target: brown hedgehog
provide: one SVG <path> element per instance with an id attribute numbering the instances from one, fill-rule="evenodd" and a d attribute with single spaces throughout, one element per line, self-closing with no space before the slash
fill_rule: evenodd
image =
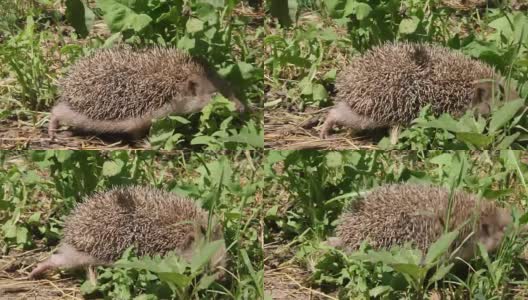
<path id="1" fill-rule="evenodd" d="M 30 273 L 29 277 L 34 278 L 49 269 L 86 267 L 91 272 L 91 266 L 102 265 L 110 265 L 121 257 L 126 249 L 133 246 L 136 254 L 140 256 L 147 255 L 152 256 L 158 254 L 163 255 L 170 251 L 174 251 L 184 259 L 190 260 L 196 249 L 206 237 L 208 222 L 208 213 L 189 200 L 168 192 L 149 187 L 132 186 L 114 188 L 105 192 L 97 193 L 75 208 L 72 214 L 66 219 L 63 232 L 64 236 L 59 247 L 58 252 L 40 264 Z M 217 267 L 225 267 L 225 261 L 226 249 L 224 244 L 212 257 L 210 264 L 211 270 L 217 270 L 217 275 L 221 277 L 222 269 Z M 210 236 L 210 240 L 223 240 L 223 230 L 221 225 L 213 222 Z M 94 280 L 92 273 L 90 273 L 90 280 Z"/>
<path id="2" fill-rule="evenodd" d="M 173 114 L 187 114 L 199 111 L 211 101 L 213 94 L 220 93 L 234 102 L 239 111 L 244 111 L 244 106 L 234 95 L 227 82 L 221 79 L 211 67 L 174 48 L 149 48 L 137 51 L 127 48 L 122 47 L 114 49 L 98 50 L 93 54 L 76 62 L 71 68 L 68 75 L 60 80 L 59 85 L 61 92 L 59 102 L 52 108 L 48 131 L 49 136 L 53 139 L 61 122 L 83 131 L 98 133 L 109 133 L 126 134 L 134 138 L 138 138 L 147 134 L 151 124 L 151 120 Z"/>
<path id="3" fill-rule="evenodd" d="M 335 124 L 342 125 L 357 130 L 395 127 L 407 124 L 417 117 L 424 106 L 430 104 L 432 112 L 436 115 L 448 113 L 458 116 L 473 107 L 477 113 L 485 115 L 490 113 L 490 106 L 494 93 L 499 87 L 498 83 L 500 79 L 491 67 L 481 62 L 469 58 L 460 53 L 444 47 L 435 45 L 410 43 L 388 43 L 372 49 L 361 56 L 353 60 L 351 64 L 340 73 L 336 81 L 337 97 L 338 104 L 329 113 L 321 129 L 320 138 L 326 138 Z M 511 94 L 512 98 L 518 98 L 516 94 Z"/>
<path id="4" fill-rule="evenodd" d="M 450 190 L 445 188 L 425 185 L 402 184 L 381 186 L 372 190 L 352 205 L 351 209 L 340 217 L 335 237 L 329 240 L 330 244 L 342 248 L 348 252 L 356 251 L 362 242 L 367 240 L 372 247 L 376 249 L 402 245 L 409 243 L 425 252 L 446 230 L 446 221 Z M 454 191 L 448 231 L 459 229 L 460 233 L 454 243 L 452 250 L 462 246 L 460 251 L 455 254 L 466 260 L 470 259 L 475 253 L 477 242 L 483 243 L 487 251 L 494 251 L 500 246 L 507 227 L 513 222 L 508 210 L 497 207 L 495 203 L 483 200 L 471 194 L 461 191 Z M 462 243 L 469 236 L 468 240 Z"/>

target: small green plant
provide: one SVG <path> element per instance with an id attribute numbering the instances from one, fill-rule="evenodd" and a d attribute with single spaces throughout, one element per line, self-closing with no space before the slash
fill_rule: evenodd
<path id="1" fill-rule="evenodd" d="M 209 260 L 213 254 L 224 241 L 216 241 L 204 245 L 195 254 L 190 262 L 183 260 L 176 255 L 170 254 L 163 257 L 158 256 L 136 258 L 131 253 L 132 249 L 128 249 L 116 263 L 114 268 L 102 269 L 103 273 L 99 277 L 100 282 L 95 287 L 87 280 L 81 288 L 85 294 L 91 294 L 95 292 L 101 292 L 117 299 L 131 299 L 134 295 L 156 299 L 170 298 L 181 299 L 193 299 L 204 293 L 213 284 L 216 279 L 214 274 L 208 275 L 203 275 Z"/>
<path id="2" fill-rule="evenodd" d="M 38 110 L 47 107 L 54 99 L 56 95 L 56 90 L 53 80 L 50 62 L 43 50 L 43 45 L 48 37 L 48 32 L 36 32 L 36 25 L 32 17 L 28 17 L 26 23 L 25 29 L 17 35 L 10 38 L 0 49 L 0 59 L 2 63 L 9 66 L 21 88 L 17 91 L 19 102 L 17 106 L 22 107 L 26 107 L 32 110 Z"/>
<path id="3" fill-rule="evenodd" d="M 519 149 L 524 149 L 526 136 L 528 131 L 524 123 L 526 110 L 523 98 L 504 104 L 492 113 L 488 120 L 480 116 L 476 117 L 469 112 L 457 120 L 448 114 L 444 114 L 436 118 L 428 112 L 428 107 L 424 108 L 417 119 L 413 121 L 411 126 L 400 134 L 398 143 L 392 145 L 388 138 L 381 139 L 379 146 L 383 149 L 406 149 L 421 150 L 442 148 L 447 149 L 506 149 L 510 148 Z"/>

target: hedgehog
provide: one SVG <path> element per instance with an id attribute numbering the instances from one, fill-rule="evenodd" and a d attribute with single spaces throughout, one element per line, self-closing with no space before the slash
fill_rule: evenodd
<path id="1" fill-rule="evenodd" d="M 72 66 L 67 75 L 59 81 L 60 96 L 57 104 L 52 108 L 48 130 L 48 134 L 52 140 L 61 122 L 78 130 L 100 134 L 122 134 L 136 139 L 147 135 L 153 119 L 175 114 L 183 115 L 199 111 L 210 102 L 214 93 L 219 93 L 232 101 L 239 112 L 243 112 L 245 107 L 236 97 L 228 83 L 224 80 L 205 62 L 175 48 L 167 48 L 155 47 L 136 50 L 123 47 L 99 50 L 92 54 L 79 60 Z"/>
<path id="2" fill-rule="evenodd" d="M 465 260 L 472 259 L 478 242 L 482 243 L 487 251 L 492 252 L 499 247 L 507 229 L 512 222 L 512 218 L 508 209 L 498 207 L 495 203 L 481 199 L 474 195 L 460 190 L 453 191 L 451 212 L 449 218 L 449 225 L 446 224 L 450 193 L 450 189 L 430 185 L 408 184 L 394 184 L 378 187 L 366 193 L 363 197 L 352 203 L 349 209 L 340 216 L 336 230 L 336 237 L 329 238 L 329 244 L 343 249 L 347 252 L 357 251 L 365 239 L 374 249 L 389 249 L 394 246 L 402 246 L 409 244 L 421 250 L 425 253 L 431 244 L 447 231 L 459 230 L 459 234 L 452 246 L 452 252 L 460 246 L 455 255 Z"/>
<path id="3" fill-rule="evenodd" d="M 385 128 L 397 129 L 400 125 L 407 125 L 418 116 L 421 109 L 426 105 L 430 105 L 432 113 L 438 116 L 443 113 L 449 113 L 455 116 L 460 116 L 472 107 L 477 114 L 486 115 L 490 113 L 490 106 L 501 80 L 492 67 L 482 62 L 468 58 L 461 53 L 442 46 L 430 44 L 392 42 L 371 49 L 356 59 L 340 73 L 336 81 L 336 99 L 338 103 L 329 113 L 321 129 L 320 138 L 328 138 L 333 125 L 342 125 L 359 131 L 368 129 Z M 511 91 L 509 100 L 518 98 L 514 91 Z"/>
<path id="4" fill-rule="evenodd" d="M 148 186 L 123 186 L 96 193 L 77 206 L 65 220 L 62 239 L 57 252 L 41 263 L 29 274 L 29 278 L 37 278 L 47 270 L 85 268 L 91 281 L 95 282 L 92 266 L 109 266 L 119 259 L 127 248 L 132 247 L 138 256 L 164 255 L 172 251 L 183 259 L 190 261 L 197 248 L 205 241 L 209 227 L 209 240 L 223 240 L 223 228 L 214 218 L 209 222 L 208 213 L 189 199 Z M 216 277 L 221 279 L 225 265 L 226 250 L 224 242 L 212 257 L 209 266 L 211 270 L 215 270 Z"/>

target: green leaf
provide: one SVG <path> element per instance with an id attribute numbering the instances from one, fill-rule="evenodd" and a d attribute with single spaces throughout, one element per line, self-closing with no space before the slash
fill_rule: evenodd
<path id="1" fill-rule="evenodd" d="M 341 0 L 323 0 L 324 2 L 325 7 L 329 15 L 333 17 L 342 17 L 338 14 L 343 10 L 345 3 L 345 2 Z"/>
<path id="2" fill-rule="evenodd" d="M 179 41 L 178 40 L 177 47 L 181 49 L 185 49 L 189 50 L 195 48 L 196 42 L 194 38 L 191 38 L 187 36 L 183 36 Z"/>
<path id="3" fill-rule="evenodd" d="M 214 275 L 205 275 L 207 276 L 202 276 L 198 285 L 196 288 L 196 290 L 203 290 L 209 288 L 210 285 L 216 280 L 216 276 Z"/>
<path id="4" fill-rule="evenodd" d="M 331 168 L 335 168 L 343 165 L 343 158 L 341 153 L 332 151 L 333 152 L 328 152 L 326 155 L 326 162 L 327 166 Z"/>
<path id="5" fill-rule="evenodd" d="M 223 0 L 199 0 L 196 2 L 201 3 L 205 3 L 210 5 L 216 8 L 223 8 L 225 5 L 225 1 Z"/>
<path id="6" fill-rule="evenodd" d="M 327 99 L 328 95 L 326 90 L 324 86 L 320 84 L 315 84 L 314 83 L 312 92 L 313 94 L 313 99 L 317 101 Z"/>
<path id="7" fill-rule="evenodd" d="M 174 272 L 159 272 L 157 274 L 162 281 L 173 284 L 180 288 L 184 288 L 188 287 L 192 280 L 192 278 L 182 274 Z"/>
<path id="8" fill-rule="evenodd" d="M 116 0 L 97 0 L 97 6 L 101 9 L 103 13 L 103 17 L 106 23 L 109 27 L 112 32 L 118 32 L 126 30 L 131 29 L 137 32 L 141 31 L 145 28 L 151 23 L 152 19 L 148 15 L 144 14 L 138 14 L 128 7 L 121 3 Z"/>
<path id="9" fill-rule="evenodd" d="M 457 121 L 453 119 L 453 117 L 448 114 L 443 114 L 437 119 L 435 119 L 428 122 L 421 126 L 426 127 L 444 129 L 453 132 L 457 132 L 459 131 L 458 127 L 458 123 Z"/>
<path id="10" fill-rule="evenodd" d="M 66 0 L 66 8 L 65 15 L 67 20 L 74 28 L 77 33 L 82 37 L 86 37 L 93 25 L 95 18 L 94 14 L 86 4 L 84 0 Z"/>
<path id="11" fill-rule="evenodd" d="M 503 139 L 496 147 L 496 149 L 501 150 L 508 149 L 511 145 L 511 144 L 517 140 L 517 139 L 521 134 L 521 132 L 517 132 L 513 134 L 505 137 Z"/>
<path id="12" fill-rule="evenodd" d="M 358 20 L 362 20 L 367 18 L 372 10 L 372 9 L 368 4 L 364 3 L 360 3 L 358 2 L 355 7 L 355 11 L 356 17 Z"/>
<path id="13" fill-rule="evenodd" d="M 208 145 L 214 142 L 215 142 L 215 138 L 211 136 L 197 136 L 191 140 L 190 144 L 193 145 Z"/>
<path id="14" fill-rule="evenodd" d="M 187 21 L 186 26 L 186 28 L 187 32 L 194 33 L 201 31 L 204 29 L 204 25 L 203 21 L 200 20 L 195 18 L 191 18 Z"/>
<path id="15" fill-rule="evenodd" d="M 120 173 L 121 172 L 125 162 L 117 160 L 119 161 L 108 161 L 104 162 L 102 170 L 102 175 L 105 176 L 109 177 L 114 176 Z"/>
<path id="16" fill-rule="evenodd" d="M 428 287 L 435 282 L 442 279 L 447 275 L 454 265 L 454 263 L 450 263 L 452 264 L 445 265 L 438 268 L 433 275 L 428 281 Z"/>
<path id="17" fill-rule="evenodd" d="M 384 285 L 380 286 L 378 286 L 374 288 L 369 290 L 369 296 L 372 297 L 378 297 L 389 292 L 393 290 L 394 289 L 390 286 Z"/>
<path id="18" fill-rule="evenodd" d="M 477 147 L 478 148 L 484 148 L 490 145 L 494 140 L 494 136 L 488 136 L 483 134 L 468 132 L 459 132 L 457 133 L 456 134 L 456 138 L 461 141 L 469 145 L 472 145 Z"/>
<path id="19" fill-rule="evenodd" d="M 334 68 L 333 68 L 325 74 L 323 76 L 323 80 L 328 81 L 335 81 L 336 77 L 337 70 Z"/>
<path id="20" fill-rule="evenodd" d="M 497 130 L 501 128 L 505 125 L 511 120 L 512 120 L 520 108 L 524 106 L 524 100 L 519 98 L 518 100 L 507 102 L 497 111 L 493 114 L 490 123 L 489 128 L 489 132 L 492 133 L 496 132 Z"/>
<path id="21" fill-rule="evenodd" d="M 201 248 L 198 253 L 195 253 L 192 258 L 190 264 L 192 273 L 194 273 L 198 271 L 204 267 L 210 260 L 213 256 L 220 248 L 224 244 L 224 240 L 217 240 L 213 242 L 208 243 Z"/>
<path id="22" fill-rule="evenodd" d="M 410 34 L 414 33 L 417 29 L 420 22 L 419 18 L 415 16 L 410 17 L 412 18 L 407 18 L 401 21 L 399 25 L 399 32 L 405 34 Z"/>
<path id="23" fill-rule="evenodd" d="M 451 245 L 458 235 L 459 233 L 458 231 L 453 231 L 443 235 L 429 247 L 425 260 L 425 264 L 428 265 L 434 264 L 439 257 L 446 253 Z"/>
<path id="24" fill-rule="evenodd" d="M 252 65 L 242 61 L 237 63 L 238 68 L 240 72 L 241 76 L 244 80 L 248 80 L 252 78 L 253 76 L 253 72 L 255 71 L 255 67 Z"/>
<path id="25" fill-rule="evenodd" d="M 18 244 L 26 244 L 28 240 L 28 234 L 29 232 L 27 228 L 25 227 L 18 227 L 16 231 L 16 240 Z"/>
<path id="26" fill-rule="evenodd" d="M 92 284 L 90 280 L 87 280 L 81 285 L 80 290 L 83 295 L 86 295 L 94 293 L 97 289 L 97 285 Z"/>
<path id="27" fill-rule="evenodd" d="M 415 280 L 417 280 L 423 276 L 424 270 L 420 267 L 414 264 L 391 264 L 391 268 L 392 267 L 397 271 L 401 273 L 407 274 Z"/>

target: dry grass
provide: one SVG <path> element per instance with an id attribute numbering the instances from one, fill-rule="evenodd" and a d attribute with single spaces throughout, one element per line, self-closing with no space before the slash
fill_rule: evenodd
<path id="1" fill-rule="evenodd" d="M 109 150 L 132 149 L 149 149 L 148 141 L 144 140 L 133 142 L 125 142 L 111 137 L 105 140 L 95 136 L 70 136 L 65 132 L 59 132 L 55 141 L 51 141 L 47 133 L 47 129 L 45 125 L 32 124 L 19 121 L 4 120 L 0 120 L 0 149 L 60 149 Z"/>
<path id="2" fill-rule="evenodd" d="M 337 300 L 337 295 L 329 295 L 317 289 L 310 287 L 309 282 L 310 273 L 306 270 L 294 263 L 291 258 L 294 253 L 285 253 L 285 249 L 289 249 L 288 245 L 268 244 L 264 246 L 265 256 L 265 265 L 264 286 L 266 293 L 274 299 L 311 300 L 329 300 L 327 299 Z"/>
<path id="3" fill-rule="evenodd" d="M 326 139 L 319 138 L 319 127 L 324 119 L 326 112 L 329 108 L 317 110 L 309 108 L 304 112 L 290 112 L 286 110 L 275 110 L 271 113 L 266 112 L 264 120 L 264 128 L 265 132 L 264 139 L 266 149 L 283 150 L 322 149 L 342 150 L 347 149 L 355 150 L 360 149 L 377 149 L 376 144 L 372 137 L 368 136 L 353 136 L 348 130 L 341 130 Z"/>
<path id="4" fill-rule="evenodd" d="M 48 254 L 42 249 L 34 249 L 34 250 L 23 252 L 14 252 L 9 255 L 0 257 L 0 299 L 10 300 L 11 299 L 40 299 L 44 300 L 51 299 L 83 299 L 80 293 L 78 280 L 67 277 L 63 278 L 58 274 L 50 276 L 43 280 L 31 280 L 27 279 L 28 271 L 32 269 L 38 261 L 44 258 Z"/>

